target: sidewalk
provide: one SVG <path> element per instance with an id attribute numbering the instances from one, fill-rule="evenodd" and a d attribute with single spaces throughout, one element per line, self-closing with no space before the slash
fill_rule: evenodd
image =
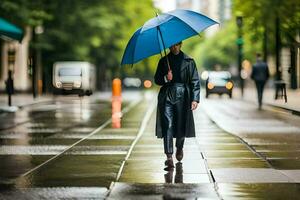
<path id="1" fill-rule="evenodd" d="M 294 114 L 300 115 L 300 106 L 299 102 L 300 94 L 300 89 L 296 90 L 287 89 L 287 103 L 285 103 L 284 99 L 278 99 L 276 100 L 274 99 L 275 95 L 275 89 L 273 88 L 265 88 L 265 90 L 263 96 L 263 104 L 269 105 L 281 108 L 290 111 Z M 255 102 L 257 105 L 257 93 L 255 88 L 253 87 L 248 87 L 244 89 L 244 95 L 243 99 L 248 101 Z M 235 97 L 242 98 L 241 96 L 241 92 L 239 88 L 235 88 L 233 96 Z"/>
<path id="2" fill-rule="evenodd" d="M 196 128 L 196 138 L 187 138 L 185 142 L 184 157 L 182 162 L 178 162 L 174 159 L 176 166 L 174 170 L 166 171 L 163 170 L 165 157 L 163 150 L 163 145 L 162 140 L 155 138 L 155 122 L 156 114 L 154 111 L 148 123 L 145 130 L 142 135 L 138 139 L 121 170 L 117 179 L 112 185 L 107 200 L 128 199 L 147 199 L 152 200 L 163 199 L 248 199 L 251 197 L 259 199 L 295 199 L 298 193 L 297 183 L 300 181 L 292 176 L 298 173 L 290 170 L 282 170 L 274 169 L 269 166 L 267 161 L 260 156 L 238 137 L 223 130 L 215 123 L 211 120 L 203 109 L 211 106 L 204 104 L 194 112 L 194 116 Z M 217 104 L 212 107 L 222 106 L 217 99 Z M 255 110 L 253 105 L 250 109 Z"/>
<path id="3" fill-rule="evenodd" d="M 72 100 L 81 99 L 76 95 L 56 95 L 48 94 L 39 96 L 35 98 L 32 97 L 34 96 L 30 93 L 25 93 L 27 94 L 16 94 L 12 96 L 12 106 L 8 106 L 8 96 L 5 94 L 0 94 L 0 113 L 3 112 L 15 112 L 21 108 L 27 106 L 35 104 L 58 100 Z M 109 91 L 103 91 L 99 92 L 99 91 L 88 97 L 82 97 L 85 98 L 89 98 L 92 100 L 110 100 L 111 96 L 111 92 Z M 131 93 L 129 92 L 124 92 L 124 97 L 126 98 L 130 97 Z"/>
<path id="4" fill-rule="evenodd" d="M 34 104 L 39 103 L 50 101 L 52 101 L 53 97 L 52 95 L 46 95 L 40 96 L 34 99 L 32 95 L 33 94 L 20 94 L 12 95 L 12 106 L 8 106 L 8 95 L 4 94 L 0 94 L 0 113 L 3 112 L 16 112 L 18 109 L 23 107 L 26 106 Z"/>

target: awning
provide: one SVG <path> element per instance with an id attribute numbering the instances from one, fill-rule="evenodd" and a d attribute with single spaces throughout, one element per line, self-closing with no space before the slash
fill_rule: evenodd
<path id="1" fill-rule="evenodd" d="M 18 27 L 2 18 L 0 18 L 0 37 L 8 38 L 18 40 L 20 42 L 22 41 L 23 35 L 23 30 Z"/>

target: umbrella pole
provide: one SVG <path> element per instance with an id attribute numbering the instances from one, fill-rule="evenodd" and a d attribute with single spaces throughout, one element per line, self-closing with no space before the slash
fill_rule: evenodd
<path id="1" fill-rule="evenodd" d="M 162 42 L 164 50 L 164 53 L 166 57 L 168 69 L 170 71 L 171 70 L 170 67 L 168 58 L 166 54 L 165 46 L 161 31 L 159 26 L 157 26 L 157 28 L 159 32 Z"/>

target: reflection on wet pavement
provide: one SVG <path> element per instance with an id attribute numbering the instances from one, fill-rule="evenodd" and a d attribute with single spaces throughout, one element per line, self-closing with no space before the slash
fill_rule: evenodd
<path id="1" fill-rule="evenodd" d="M 188 139 L 184 149 L 185 154 L 182 164 L 182 168 L 170 170 L 167 172 L 163 172 L 165 155 L 163 153 L 163 147 L 162 142 L 154 137 L 155 117 L 155 113 L 152 117 L 144 134 L 138 142 L 125 165 L 120 179 L 120 183 L 116 183 L 111 193 L 110 197 L 116 198 L 121 196 L 125 199 L 131 199 L 133 196 L 148 199 L 160 199 L 166 192 L 166 187 L 175 188 L 177 183 L 183 183 L 182 188 L 190 186 L 188 183 L 194 183 L 193 188 L 206 184 L 209 189 L 213 198 L 222 199 L 240 199 L 241 197 L 249 199 L 268 199 L 270 196 L 275 199 L 273 195 L 263 194 L 263 190 L 272 191 L 280 187 L 281 182 L 288 183 L 289 186 L 283 186 L 285 192 L 290 188 L 298 188 L 295 184 L 289 182 L 296 182 L 300 180 L 300 176 L 295 176 L 298 172 L 294 172 L 290 170 L 278 170 L 270 168 L 270 164 L 254 150 L 239 138 L 221 129 L 212 121 L 209 118 L 202 109 L 198 109 L 195 113 L 196 132 L 197 136 L 196 141 Z M 292 151 L 282 152 L 283 151 L 273 152 L 266 151 L 263 155 L 292 156 L 297 156 L 299 152 L 289 153 Z M 174 191 L 172 197 L 193 198 L 205 198 L 205 196 L 194 194 L 189 195 Z M 154 182 L 159 189 L 158 184 L 168 183 L 172 185 L 163 185 L 164 189 L 160 191 L 149 191 Z M 297 127 L 290 127 L 286 124 L 278 123 L 275 124 L 282 129 L 296 131 Z M 263 123 L 257 123 L 252 127 L 250 126 L 251 131 L 263 130 L 263 127 L 258 129 L 255 126 L 263 126 Z M 274 119 L 266 121 L 267 125 L 274 123 Z M 295 194 L 288 194 L 293 197 L 299 192 L 294 189 Z M 242 129 L 236 128 L 240 131 L 246 130 L 244 126 Z M 209 186 L 210 182 L 215 184 Z M 186 191 L 193 190 L 186 188 Z M 229 122 L 231 127 L 233 122 Z M 256 146 L 264 149 L 259 145 Z M 270 143 L 266 143 L 268 147 Z"/>
<path id="2" fill-rule="evenodd" d="M 195 199 L 198 197 L 201 199 L 220 199 L 215 192 L 213 185 L 208 183 L 202 184 L 161 184 L 163 183 L 158 184 L 136 183 L 116 183 L 113 188 L 108 198 L 109 200 L 120 199 L 128 200 L 129 199 L 142 199 L 150 200 L 173 199 Z"/>
<path id="3" fill-rule="evenodd" d="M 292 183 L 286 184 L 279 183 L 249 184 L 245 184 L 239 183 L 241 184 L 218 184 L 218 190 L 221 196 L 225 199 L 230 199 L 228 200 L 235 199 L 233 200 L 246 199 L 262 199 L 260 200 L 269 199 L 275 200 L 290 199 L 299 199 L 299 194 L 300 188 L 299 184 L 290 184 Z"/>
<path id="4" fill-rule="evenodd" d="M 223 158 L 219 158 L 217 159 L 210 159 L 207 161 L 208 163 L 209 168 L 213 169 L 216 168 L 232 168 L 236 167 L 241 168 L 249 168 L 247 167 L 256 168 L 267 168 L 268 166 L 266 162 L 260 159 L 238 159 L 240 158 L 233 159 L 229 158 L 221 159 Z"/>
<path id="5" fill-rule="evenodd" d="M 174 159 L 175 168 L 167 172 L 164 171 L 165 165 L 164 166 L 165 157 L 162 140 L 155 137 L 155 124 L 156 112 L 154 112 L 151 117 L 144 133 L 138 141 L 124 167 L 119 181 L 129 183 L 210 183 L 210 178 L 207 170 L 205 166 L 205 162 L 195 139 L 186 139 L 184 151 L 184 157 L 181 163 L 176 161 L 175 156 Z"/>
<path id="6" fill-rule="evenodd" d="M 13 190 L 9 190 L 0 193 L 0 199 L 53 199 L 104 199 L 107 194 L 107 189 L 105 188 L 93 187 L 67 187 L 69 188 L 63 187 L 53 187 L 49 188 L 33 188 L 25 189 Z"/>
<path id="7" fill-rule="evenodd" d="M 110 183 L 115 180 L 118 171 L 121 163 L 125 156 L 129 148 L 134 137 L 137 133 L 141 118 L 143 117 L 143 113 L 136 113 L 139 111 L 146 109 L 146 105 L 139 104 L 127 113 L 124 116 L 121 129 L 112 129 L 110 123 L 108 126 L 96 133 L 91 137 L 78 144 L 66 152 L 61 156 L 40 169 L 23 178 L 19 178 L 18 182 L 18 186 L 51 187 L 70 186 L 68 187 L 89 186 L 109 187 Z M 74 140 L 74 135 L 78 137 L 78 134 L 74 134 L 75 129 L 71 129 L 71 137 L 62 137 L 61 140 Z M 79 129 L 77 133 L 82 134 L 86 131 L 91 131 L 86 129 Z M 127 127 L 127 116 L 130 116 L 130 127 Z M 111 139 L 102 139 L 108 137 L 109 133 Z M 55 138 L 54 135 L 51 139 Z"/>
<path id="8" fill-rule="evenodd" d="M 0 184 L 3 183 L 8 183 L 13 184 L 14 182 L 14 178 L 26 172 L 36 166 L 44 162 L 50 158 L 52 156 L 46 155 L 0 155 L 0 159 L 1 163 L 0 168 Z"/>
<path id="9" fill-rule="evenodd" d="M 96 104 L 89 104 L 88 100 L 82 106 L 82 110 L 78 113 L 78 100 L 68 104 L 59 102 L 55 102 L 55 105 L 40 104 L 23 109 L 19 112 L 14 113 L 14 115 L 8 115 L 8 120 L 4 121 L 9 125 L 18 125 L 6 130 L 1 124 L 0 139 L 0 155 L 6 156 L 5 162 L 3 162 L 2 167 L 8 163 L 12 163 L 17 160 L 14 155 L 18 155 L 16 158 L 28 158 L 26 162 L 22 159 L 22 161 L 18 167 L 23 168 L 22 173 L 29 169 L 25 166 L 35 167 L 34 166 L 42 163 L 38 162 L 34 162 L 35 157 L 54 155 L 64 150 L 73 141 L 61 140 L 48 140 L 48 138 L 61 133 L 67 133 L 76 126 L 78 128 L 73 131 L 87 134 L 92 130 L 93 130 L 107 119 L 110 108 L 109 102 L 99 102 Z M 20 120 L 19 115 L 27 117 L 23 124 L 9 124 L 16 119 Z M 84 121 L 81 115 L 83 112 L 88 113 L 91 118 L 89 121 Z M 16 177 L 20 174 L 17 169 L 14 176 Z M 9 169 L 2 168 L 4 171 Z M 104 114 L 99 115 L 99 112 Z M 62 117 L 57 117 L 58 114 Z"/>
<path id="10" fill-rule="evenodd" d="M 139 125 L 145 109 L 147 109 L 147 104 L 139 104 L 128 110 L 123 117 L 122 128 L 117 130 L 110 128 L 112 124 L 108 123 L 106 127 L 70 149 L 61 156 L 41 167 L 31 173 L 27 174 L 28 171 L 41 164 L 64 151 L 76 142 L 88 135 L 111 117 L 111 106 L 109 101 L 104 101 L 91 103 L 87 101 L 81 104 L 77 101 L 70 102 L 55 102 L 56 105 L 40 105 L 33 108 L 27 108 L 22 110 L 23 114 L 27 112 L 28 118 L 20 124 L 14 124 L 14 127 L 8 129 L 1 125 L 0 134 L 0 162 L 2 163 L 0 167 L 0 179 L 1 189 L 5 189 L 0 194 L 0 199 L 10 197 L 15 198 L 25 193 L 24 197 L 33 198 L 49 198 L 52 192 L 58 193 L 52 195 L 52 197 L 61 194 L 62 198 L 95 197 L 97 194 L 97 199 L 104 197 L 111 182 L 115 180 L 120 165 L 126 154 L 139 129 Z M 83 192 L 79 196 L 73 189 L 78 186 L 84 186 L 77 190 Z M 140 98 L 136 98 L 132 103 L 137 102 Z M 124 102 L 124 107 L 128 106 L 128 103 Z M 23 174 L 27 175 L 20 177 Z"/>
<path id="11" fill-rule="evenodd" d="M 268 167 L 267 163 L 262 159 L 255 154 L 244 144 L 236 137 L 230 134 L 225 132 L 221 129 L 214 123 L 210 120 L 203 110 L 198 110 L 200 111 L 195 112 L 196 125 L 197 139 L 204 157 L 206 160 L 209 169 L 222 168 L 261 168 Z M 206 131 L 209 129 L 215 130 L 214 132 Z"/>
<path id="12" fill-rule="evenodd" d="M 300 144 L 299 146 L 300 138 L 300 118 L 286 113 L 276 111 L 271 108 L 261 111 L 255 110 L 255 105 L 249 104 L 245 102 L 233 100 L 222 100 L 222 105 L 214 99 L 206 101 L 205 108 L 207 112 L 216 122 L 220 126 L 226 130 L 237 135 L 244 140 L 247 145 L 251 148 L 274 168 L 279 170 L 300 169 L 299 161 L 300 155 Z"/>
<path id="13" fill-rule="evenodd" d="M 183 161 L 177 162 L 174 155 L 175 169 L 164 172 L 164 164 L 165 158 L 162 140 L 155 138 L 155 124 L 156 112 L 152 113 L 145 130 L 135 145 L 128 159 L 125 158 L 139 131 L 143 119 L 149 104 L 144 102 L 136 105 L 122 117 L 122 125 L 120 129 L 114 129 L 110 123 L 89 137 L 77 144 L 76 142 L 86 137 L 111 117 L 111 105 L 107 102 L 85 102 L 81 105 L 79 101 L 59 101 L 52 105 L 39 105 L 31 109 L 27 108 L 15 114 L 23 117 L 23 123 L 8 129 L 0 125 L 0 199 L 17 199 L 21 198 L 34 199 L 65 199 L 88 198 L 104 199 L 109 193 L 108 199 L 170 199 L 174 198 L 193 199 L 297 199 L 299 194 L 300 170 L 300 149 L 298 133 L 297 119 L 293 119 L 293 125 L 289 125 L 282 114 L 273 114 L 269 111 L 258 112 L 250 106 L 232 101 L 216 102 L 212 99 L 208 101 L 194 113 L 197 138 L 186 139 Z M 29 174 L 27 172 L 63 152 L 60 156 Z M 221 127 L 228 131 L 234 131 L 239 137 L 224 131 Z M 120 177 L 116 183 L 111 185 L 116 180 L 120 171 Z M 15 123 L 12 116 L 9 122 Z M 110 194 L 108 188 L 112 188 Z M 213 121 L 208 116 L 212 117 Z"/>
<path id="14" fill-rule="evenodd" d="M 119 169 L 120 163 L 124 155 L 65 155 L 48 164 L 48 166 L 36 171 L 29 175 L 23 178 L 19 179 L 17 183 L 18 187 L 62 187 L 66 186 L 71 187 L 78 187 L 80 186 L 91 187 L 95 186 L 100 187 L 107 187 L 110 185 L 111 181 L 115 179 L 116 173 Z"/>

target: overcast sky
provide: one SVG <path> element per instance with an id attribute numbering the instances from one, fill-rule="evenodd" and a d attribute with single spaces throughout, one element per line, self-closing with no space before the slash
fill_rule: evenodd
<path id="1" fill-rule="evenodd" d="M 162 12 L 167 12 L 175 9 L 176 7 L 176 1 L 174 0 L 152 0 L 154 1 L 154 5 L 158 8 L 162 10 Z"/>

